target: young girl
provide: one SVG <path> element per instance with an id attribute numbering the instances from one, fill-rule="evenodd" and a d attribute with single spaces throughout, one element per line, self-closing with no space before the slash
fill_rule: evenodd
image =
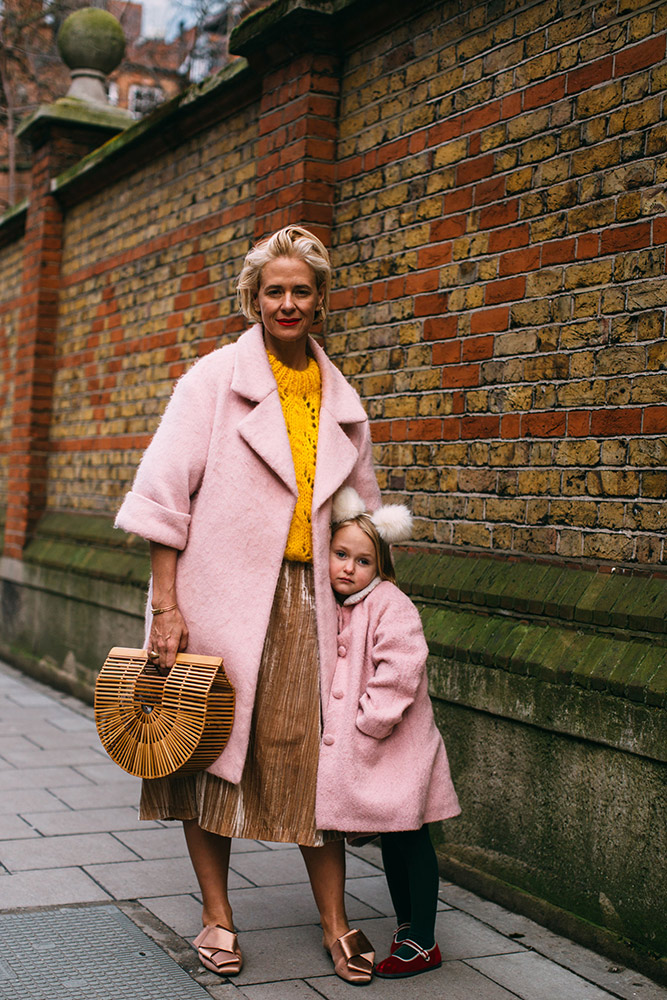
<path id="1" fill-rule="evenodd" d="M 441 955 L 434 937 L 438 888 L 438 866 L 427 823 L 455 816 L 461 811 L 451 779 L 445 746 L 433 719 L 425 666 L 428 651 L 417 609 L 397 587 L 389 543 L 408 540 L 412 519 L 404 506 L 384 506 L 370 515 L 356 492 L 347 486 L 334 497 L 332 537 L 330 551 L 330 579 L 338 604 L 338 658 L 325 710 L 318 782 L 318 824 L 325 828 L 354 831 L 354 837 L 380 833 L 385 872 L 398 923 L 388 956 L 375 967 L 381 978 L 404 978 L 440 967 Z"/>

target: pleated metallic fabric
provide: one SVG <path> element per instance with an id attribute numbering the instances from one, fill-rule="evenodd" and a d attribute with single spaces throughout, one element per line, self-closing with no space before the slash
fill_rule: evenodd
<path id="1" fill-rule="evenodd" d="M 219 835 L 318 846 L 343 836 L 335 831 L 320 831 L 315 828 L 315 795 L 321 730 L 319 672 L 313 574 L 311 563 L 283 561 L 276 591 L 260 667 L 248 752 L 241 782 L 237 786 L 206 772 L 143 781 L 140 808 L 141 819 L 197 819 L 202 828 Z"/>

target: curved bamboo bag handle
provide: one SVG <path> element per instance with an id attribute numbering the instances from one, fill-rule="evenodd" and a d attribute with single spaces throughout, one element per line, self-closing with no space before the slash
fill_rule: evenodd
<path id="1" fill-rule="evenodd" d="M 235 692 L 225 673 L 221 658 L 179 653 L 169 674 L 163 677 L 148 663 L 147 650 L 113 647 L 97 678 L 95 689 L 95 720 L 100 741 L 113 761 L 130 774 L 145 778 L 156 778 L 176 773 L 183 774 L 203 770 L 216 760 L 227 744 L 234 718 Z"/>

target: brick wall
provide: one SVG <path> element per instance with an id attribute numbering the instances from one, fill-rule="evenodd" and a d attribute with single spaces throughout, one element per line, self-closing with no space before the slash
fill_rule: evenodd
<path id="1" fill-rule="evenodd" d="M 232 287 L 251 239 L 289 220 L 307 222 L 332 244 L 336 281 L 327 341 L 331 356 L 360 391 L 371 418 L 381 485 L 393 497 L 407 498 L 417 516 L 416 538 L 426 544 L 581 561 L 656 564 L 663 558 L 664 499 L 667 485 L 665 357 L 666 128 L 661 117 L 667 80 L 665 6 L 638 2 L 501 4 L 417 3 L 403 21 L 393 5 L 377 5 L 377 16 L 351 0 L 336 14 L 296 12 L 313 23 L 284 26 L 298 52 L 274 46 L 262 25 L 272 10 L 263 12 L 236 44 L 250 60 L 255 97 L 234 102 L 234 89 L 250 86 L 242 73 L 228 85 L 227 104 L 210 123 L 189 128 L 208 92 L 193 92 L 165 124 L 142 123 L 134 145 L 152 150 L 115 172 L 81 174 L 90 191 L 66 203 L 46 509 L 114 513 L 176 378 L 192 360 L 241 330 Z"/>
<path id="2" fill-rule="evenodd" d="M 244 326 L 236 311 L 234 286 L 242 260 L 253 237 L 255 169 L 253 150 L 256 134 L 256 109 L 252 108 L 151 161 L 150 165 L 104 189 L 69 211 L 65 225 L 60 327 L 58 338 L 47 509 L 114 513 L 133 476 L 142 452 L 151 437 L 175 380 L 195 357 L 213 349 Z"/>
<path id="3" fill-rule="evenodd" d="M 13 379 L 16 360 L 23 265 L 23 241 L 19 240 L 5 247 L 0 248 L 0 273 L 2 277 L 0 284 L 0 510 L 6 503 L 9 455 L 12 429 L 12 418 L 14 395 Z"/>
<path id="4" fill-rule="evenodd" d="M 593 559 L 657 562 L 663 557 L 667 408 L 665 305 L 667 130 L 661 116 L 667 80 L 665 57 L 667 7 L 621 1 L 617 4 L 539 3 L 494 17 L 501 5 L 438 5 L 349 53 L 342 82 L 337 200 L 334 228 L 338 280 L 330 350 L 362 395 L 371 415 L 383 487 L 411 498 L 421 539 L 428 542 Z"/>

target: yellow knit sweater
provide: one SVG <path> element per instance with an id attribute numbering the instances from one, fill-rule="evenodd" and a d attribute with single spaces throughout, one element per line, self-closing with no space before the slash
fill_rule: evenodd
<path id="1" fill-rule="evenodd" d="M 321 396 L 321 377 L 317 363 L 311 357 L 306 371 L 298 371 L 285 366 L 270 352 L 268 356 L 276 381 L 291 448 L 298 491 L 298 498 L 292 520 L 285 550 L 285 559 L 307 563 L 312 560 L 312 534 L 311 517 Z"/>

